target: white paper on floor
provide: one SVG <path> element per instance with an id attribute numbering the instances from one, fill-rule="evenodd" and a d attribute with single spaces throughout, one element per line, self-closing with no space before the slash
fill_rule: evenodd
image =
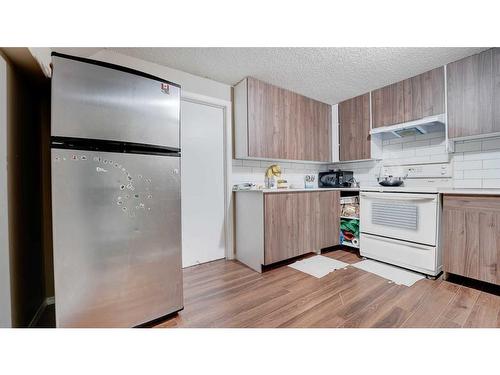
<path id="1" fill-rule="evenodd" d="M 410 287 L 416 282 L 426 277 L 421 274 L 407 270 L 399 267 L 376 261 L 372 260 L 364 260 L 350 265 L 352 266 L 377 275 L 381 277 L 392 281 L 397 284 L 404 285 Z"/>
<path id="2" fill-rule="evenodd" d="M 349 264 L 327 257 L 319 255 L 317 255 L 296 262 L 288 266 L 290 267 L 313 276 L 319 278 L 323 277 L 337 269 L 343 268 L 348 266 Z"/>

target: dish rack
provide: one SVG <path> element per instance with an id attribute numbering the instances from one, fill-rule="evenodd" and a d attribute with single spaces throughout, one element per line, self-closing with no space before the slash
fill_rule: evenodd
<path id="1" fill-rule="evenodd" d="M 359 248 L 359 196 L 351 196 L 347 197 L 341 197 L 340 202 L 341 206 L 340 227 L 340 236 L 339 241 L 341 245 L 347 246 L 355 248 Z"/>

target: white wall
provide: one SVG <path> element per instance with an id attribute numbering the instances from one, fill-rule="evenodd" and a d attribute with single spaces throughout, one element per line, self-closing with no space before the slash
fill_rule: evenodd
<path id="1" fill-rule="evenodd" d="M 43 73 L 47 77 L 51 77 L 51 66 L 50 68 L 51 61 L 51 49 L 47 47 L 30 47 L 32 48 L 27 48 L 40 67 Z"/>
<path id="2" fill-rule="evenodd" d="M 220 99 L 227 101 L 231 101 L 231 86 L 208 79 L 197 76 L 175 69 L 153 63 L 107 50 L 101 50 L 89 58 L 128 67 L 145 72 L 173 82 L 181 85 L 182 91 L 186 91 L 209 97 Z"/>
<path id="3" fill-rule="evenodd" d="M 8 197 L 7 192 L 8 188 L 7 175 L 7 63 L 0 54 L 0 328 L 5 327 L 10 327 L 12 323 L 11 310 L 11 296 L 10 289 L 11 285 L 10 278 L 9 255 L 8 222 Z"/>

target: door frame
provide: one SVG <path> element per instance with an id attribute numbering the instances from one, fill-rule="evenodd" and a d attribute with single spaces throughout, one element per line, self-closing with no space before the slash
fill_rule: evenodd
<path id="1" fill-rule="evenodd" d="M 189 102 L 218 108 L 223 110 L 223 160 L 224 164 L 223 168 L 224 184 L 224 235 L 225 259 L 234 259 L 235 255 L 234 250 L 233 219 L 232 196 L 232 186 L 230 177 L 232 173 L 232 102 L 216 98 L 205 96 L 187 91 L 181 90 L 181 101 Z M 181 119 L 181 127 L 182 125 L 182 117 Z"/>
<path id="2" fill-rule="evenodd" d="M 10 275 L 10 253 L 9 230 L 9 213 L 8 190 L 7 150 L 8 146 L 8 102 L 8 78 L 10 68 L 1 51 L 0 54 L 0 287 L 2 290 L 0 292 L 0 328 L 12 328 L 11 288 Z"/>

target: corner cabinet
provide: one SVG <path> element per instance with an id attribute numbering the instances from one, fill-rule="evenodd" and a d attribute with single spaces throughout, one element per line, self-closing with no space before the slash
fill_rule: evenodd
<path id="1" fill-rule="evenodd" d="M 445 195 L 443 201 L 443 242 L 444 246 L 443 261 L 443 268 L 445 272 L 459 275 L 495 284 L 500 284 L 500 196 L 469 196 Z"/>
<path id="2" fill-rule="evenodd" d="M 319 253 L 321 249 L 334 246 L 339 244 L 340 210 L 340 191 L 334 191 L 268 192 L 256 191 L 235 192 L 236 236 L 236 259 L 260 273 L 263 265 L 268 265 L 311 252 Z"/>
<path id="3" fill-rule="evenodd" d="M 369 159 L 371 158 L 370 118 L 370 93 L 358 96 L 340 103 L 338 107 L 339 125 L 340 151 L 339 157 L 340 161 L 351 161 Z"/>
<path id="4" fill-rule="evenodd" d="M 500 48 L 494 48 L 460 60 L 447 65 L 447 86 L 448 136 L 452 139 L 456 139 L 489 135 L 500 135 Z"/>
<path id="5" fill-rule="evenodd" d="M 331 162 L 331 129 L 332 125 L 331 116 L 331 106 L 258 80 L 249 76 L 234 87 L 235 132 L 235 157 L 241 159 L 253 158 L 257 159 L 290 160 L 320 162 Z"/>
<path id="6" fill-rule="evenodd" d="M 393 125 L 411 121 L 430 116 L 441 114 L 445 112 L 445 96 L 444 67 L 440 67 L 432 70 L 402 81 L 375 90 L 371 92 L 372 110 L 372 126 L 375 128 Z"/>

